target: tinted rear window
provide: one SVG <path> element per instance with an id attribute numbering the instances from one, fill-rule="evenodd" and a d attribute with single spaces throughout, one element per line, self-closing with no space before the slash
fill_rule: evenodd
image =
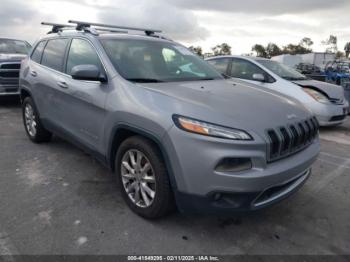
<path id="1" fill-rule="evenodd" d="M 41 64 L 58 71 L 63 71 L 63 66 L 65 50 L 67 45 L 69 41 L 68 39 L 56 39 L 52 40 L 49 40 L 45 48 L 43 55 Z"/>
<path id="2" fill-rule="evenodd" d="M 38 63 L 40 63 L 41 62 L 41 58 L 44 47 L 45 47 L 46 41 L 41 41 L 36 47 L 31 57 L 32 60 Z"/>

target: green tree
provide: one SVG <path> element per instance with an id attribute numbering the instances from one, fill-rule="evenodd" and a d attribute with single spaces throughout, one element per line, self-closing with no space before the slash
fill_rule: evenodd
<path id="1" fill-rule="evenodd" d="M 266 50 L 264 46 L 260 44 L 256 44 L 252 47 L 252 51 L 255 52 L 256 52 L 256 56 L 258 57 L 262 57 L 266 58 L 267 56 Z"/>
<path id="2" fill-rule="evenodd" d="M 277 45 L 273 43 L 269 43 L 266 48 L 267 57 L 269 58 L 283 54 L 282 53 L 282 52 L 281 48 Z"/>
<path id="3" fill-rule="evenodd" d="M 203 57 L 203 52 L 202 47 L 198 46 L 194 47 L 196 46 L 190 46 L 189 48 L 191 51 L 199 56 Z"/>
<path id="4" fill-rule="evenodd" d="M 326 40 L 322 41 L 322 44 L 326 46 L 326 52 L 331 53 L 336 53 L 338 50 L 337 44 L 338 40 L 336 36 L 332 35 L 330 35 Z"/>
<path id="5" fill-rule="evenodd" d="M 299 44 L 295 45 L 296 44 L 288 44 L 288 45 L 283 47 L 282 53 L 285 54 L 295 55 L 298 54 L 304 54 L 312 52 L 312 49 L 306 48 Z"/>
<path id="6" fill-rule="evenodd" d="M 345 53 L 340 51 L 337 51 L 336 53 L 336 57 L 337 59 L 345 57 Z"/>
<path id="7" fill-rule="evenodd" d="M 300 41 L 299 45 L 305 48 L 309 48 L 315 43 L 310 39 L 312 38 L 306 37 L 305 37 Z"/>
<path id="8" fill-rule="evenodd" d="M 216 45 L 216 46 L 212 48 L 212 50 L 215 56 L 222 55 L 231 55 L 231 45 L 230 47 L 227 43 L 223 43 L 219 45 Z"/>
<path id="9" fill-rule="evenodd" d="M 350 54 L 350 42 L 347 42 L 344 48 L 346 58 L 347 57 L 348 58 Z"/>

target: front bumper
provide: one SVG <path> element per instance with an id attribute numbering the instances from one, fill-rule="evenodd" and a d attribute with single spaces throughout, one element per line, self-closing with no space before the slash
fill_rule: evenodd
<path id="1" fill-rule="evenodd" d="M 179 192 L 175 193 L 178 206 L 181 211 L 187 213 L 202 213 L 204 212 L 208 214 L 229 214 L 239 212 L 245 212 L 258 210 L 276 204 L 297 192 L 304 184 L 311 175 L 311 168 L 309 168 L 291 180 L 278 185 L 272 186 L 261 192 L 247 192 L 243 193 L 227 192 L 214 192 L 204 197 L 191 194 L 187 194 Z"/>
<path id="2" fill-rule="evenodd" d="M 254 141 L 236 141 L 213 138 L 188 133 L 177 128 L 173 127 L 165 137 L 163 142 L 171 160 L 171 164 L 173 171 L 176 185 L 175 189 L 177 202 L 180 209 L 185 210 L 210 209 L 239 210 L 254 210 L 274 203 L 286 197 L 299 188 L 306 180 L 309 175 L 309 171 L 312 164 L 315 160 L 320 150 L 319 140 L 317 139 L 309 146 L 302 151 L 288 157 L 271 163 L 267 163 L 266 158 L 266 142 L 254 134 Z M 219 172 L 214 169 L 220 160 L 227 158 L 237 158 L 241 157 L 250 158 L 252 162 L 252 168 L 246 171 L 236 172 Z M 260 205 L 257 201 L 258 198 L 272 188 L 276 188 L 298 180 L 298 185 L 291 190 L 288 186 L 272 199 Z M 218 204 L 214 199 L 230 199 L 232 195 L 240 199 L 239 205 L 231 199 L 232 205 L 227 206 Z M 297 179 L 304 177 L 302 181 Z"/>
<path id="3" fill-rule="evenodd" d="M 20 93 L 19 89 L 19 85 L 17 84 L 12 84 L 2 85 L 0 82 L 0 96 L 15 95 L 19 95 Z"/>
<path id="4" fill-rule="evenodd" d="M 316 108 L 312 110 L 315 114 L 320 126 L 332 126 L 341 124 L 345 121 L 347 116 L 349 112 L 349 103 L 347 102 L 342 105 L 320 105 Z"/>

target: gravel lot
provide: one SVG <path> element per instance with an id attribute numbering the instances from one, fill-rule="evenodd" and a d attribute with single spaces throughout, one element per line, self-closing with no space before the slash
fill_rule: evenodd
<path id="1" fill-rule="evenodd" d="M 322 151 L 313 167 L 313 174 L 307 183 L 296 195 L 280 204 L 260 212 L 239 217 L 226 218 L 202 216 L 188 216 L 177 213 L 158 221 L 151 222 L 134 215 L 122 200 L 117 187 L 113 182 L 111 173 L 91 157 L 75 147 L 56 137 L 50 144 L 37 145 L 30 142 L 25 133 L 22 122 L 20 106 L 17 99 L 0 99 L 0 254 L 158 254 L 306 254 L 350 254 L 350 118 L 342 127 L 321 129 Z"/>

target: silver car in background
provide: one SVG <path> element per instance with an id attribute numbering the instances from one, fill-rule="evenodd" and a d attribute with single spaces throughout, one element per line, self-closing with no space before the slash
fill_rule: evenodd
<path id="1" fill-rule="evenodd" d="M 19 74 L 21 61 L 26 57 L 31 47 L 26 41 L 4 38 L 0 38 L 0 96 L 13 95 L 19 95 Z"/>
<path id="2" fill-rule="evenodd" d="M 220 72 L 231 77 L 240 79 L 246 82 L 255 84 L 261 87 L 287 95 L 296 99 L 315 114 L 321 126 L 335 126 L 343 123 L 349 111 L 349 103 L 345 97 L 343 87 L 323 82 L 310 79 L 291 68 L 278 62 L 272 60 L 256 57 L 232 56 L 221 56 L 206 59 L 211 64 Z"/>
<path id="3" fill-rule="evenodd" d="M 206 212 L 231 212 L 260 209 L 276 203 L 296 192 L 305 182 L 311 174 L 311 166 L 319 153 L 318 124 L 313 114 L 296 101 L 278 93 L 267 92 L 251 85 L 225 79 L 207 63 L 180 44 L 157 35 L 153 30 L 144 30 L 146 34 L 138 35 L 123 33 L 102 33 L 91 26 L 117 27 L 76 21 L 77 27 L 70 30 L 54 25 L 53 32 L 38 41 L 30 55 L 21 65 L 20 84 L 24 126 L 28 136 L 34 143 L 48 142 L 53 134 L 61 136 L 86 150 L 115 172 L 122 195 L 131 209 L 142 217 L 153 218 L 164 215 L 172 209 L 176 203 L 180 210 Z"/>

